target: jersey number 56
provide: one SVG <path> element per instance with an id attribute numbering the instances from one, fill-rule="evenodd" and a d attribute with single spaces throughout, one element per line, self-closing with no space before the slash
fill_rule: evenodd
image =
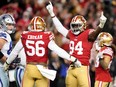
<path id="1" fill-rule="evenodd" d="M 27 51 L 29 50 L 26 51 L 29 56 L 35 56 L 33 55 L 42 56 L 45 54 L 45 48 L 39 45 L 43 45 L 45 43 L 42 41 L 38 41 L 34 42 L 36 41 L 26 40 L 26 47 L 30 50 L 32 51 Z"/>

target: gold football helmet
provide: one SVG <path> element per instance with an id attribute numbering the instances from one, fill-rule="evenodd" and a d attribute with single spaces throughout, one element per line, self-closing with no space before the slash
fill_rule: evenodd
<path id="1" fill-rule="evenodd" d="M 33 18 L 30 23 L 28 29 L 31 31 L 44 31 L 46 27 L 46 24 L 44 20 L 42 20 L 44 19 L 39 16 L 37 16 Z"/>
<path id="2" fill-rule="evenodd" d="M 71 28 L 73 33 L 76 35 L 78 35 L 78 34 L 86 29 L 86 21 L 84 17 L 80 15 L 78 15 L 74 17 L 71 22 L 70 25 Z"/>
<path id="3" fill-rule="evenodd" d="M 106 32 L 101 32 L 98 36 L 97 40 L 98 38 L 98 44 L 100 47 L 105 45 L 106 46 L 111 46 L 112 42 L 113 42 L 113 38 L 112 35 Z"/>

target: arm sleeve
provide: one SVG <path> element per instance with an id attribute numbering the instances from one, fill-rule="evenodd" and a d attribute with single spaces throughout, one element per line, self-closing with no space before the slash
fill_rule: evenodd
<path id="1" fill-rule="evenodd" d="M 61 23 L 57 17 L 56 17 L 52 18 L 52 19 L 55 26 L 59 33 L 60 32 L 65 38 L 67 36 L 68 32 L 68 31 Z"/>
<path id="2" fill-rule="evenodd" d="M 7 59 L 7 63 L 10 64 L 17 56 L 19 52 L 20 52 L 23 47 L 21 40 L 21 38 L 17 43 L 12 51 Z"/>
<path id="3" fill-rule="evenodd" d="M 64 50 L 62 49 L 58 46 L 56 44 L 54 41 L 55 40 L 51 40 L 48 45 L 48 48 L 58 54 L 58 56 L 59 56 L 64 59 L 68 59 L 66 60 L 72 61 L 70 59 L 70 55 Z"/>

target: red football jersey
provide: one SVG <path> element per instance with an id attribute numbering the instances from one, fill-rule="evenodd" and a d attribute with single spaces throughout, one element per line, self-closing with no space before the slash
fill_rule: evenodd
<path id="1" fill-rule="evenodd" d="M 21 34 L 21 38 L 22 42 L 26 55 L 26 61 L 29 62 L 38 62 L 38 63 L 42 62 L 47 63 L 48 57 L 48 44 L 50 41 L 51 40 L 55 37 L 54 36 L 52 32 L 33 32 L 35 31 L 31 32 L 29 31 L 25 31 Z"/>
<path id="2" fill-rule="evenodd" d="M 73 34 L 71 30 L 70 29 L 68 34 L 69 35 L 67 35 L 70 40 L 69 46 L 70 52 L 71 55 L 79 59 L 80 62 L 84 65 L 89 65 L 90 54 L 93 44 L 93 42 L 89 42 L 88 39 L 89 34 L 92 29 L 88 29 L 78 35 L 77 36 Z"/>
<path id="3" fill-rule="evenodd" d="M 96 63 L 95 68 L 96 66 L 96 78 L 95 79 L 99 81 L 110 82 L 112 81 L 112 79 L 109 72 L 109 69 L 106 70 L 105 71 L 99 63 L 99 60 L 97 60 L 98 59 L 100 58 L 96 58 Z M 112 60 L 113 56 L 113 50 L 109 47 L 105 47 L 99 50 L 101 51 L 98 52 L 102 53 L 101 52 L 106 55 L 109 55 L 111 59 L 109 60 Z M 98 56 L 99 55 L 95 56 L 98 57 Z M 111 63 L 111 62 L 110 61 L 110 63 Z M 110 67 L 110 64 L 109 65 Z"/>

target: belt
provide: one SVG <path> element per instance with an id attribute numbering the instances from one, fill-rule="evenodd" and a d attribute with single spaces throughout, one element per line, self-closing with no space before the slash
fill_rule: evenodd
<path id="1" fill-rule="evenodd" d="M 36 65 L 40 65 L 47 66 L 47 64 L 42 62 L 41 63 L 35 62 L 27 62 L 27 64 Z"/>

